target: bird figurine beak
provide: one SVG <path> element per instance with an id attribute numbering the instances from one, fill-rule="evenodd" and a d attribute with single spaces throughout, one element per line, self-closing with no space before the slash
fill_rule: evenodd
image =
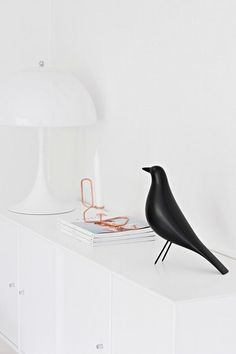
<path id="1" fill-rule="evenodd" d="M 147 167 L 143 167 L 142 169 L 147 172 L 150 173 L 151 169 L 152 168 Z"/>

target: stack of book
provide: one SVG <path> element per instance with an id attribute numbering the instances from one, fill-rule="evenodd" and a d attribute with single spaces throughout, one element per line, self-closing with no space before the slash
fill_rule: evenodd
<path id="1" fill-rule="evenodd" d="M 58 219 L 58 226 L 60 230 L 66 233 L 72 237 L 77 239 L 93 247 L 97 246 L 106 245 L 121 244 L 126 243 L 154 241 L 156 239 L 156 235 L 148 225 L 147 223 L 131 219 L 125 227 L 117 230 L 116 228 L 108 226 L 104 226 L 94 223 L 86 223 L 78 218 L 72 217 L 68 215 L 62 217 Z"/>

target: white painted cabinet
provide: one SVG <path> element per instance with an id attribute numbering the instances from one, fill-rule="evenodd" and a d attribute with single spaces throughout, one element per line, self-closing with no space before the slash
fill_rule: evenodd
<path id="1" fill-rule="evenodd" d="M 110 289 L 110 273 L 94 263 L 69 251 L 52 244 L 29 229 L 7 222 L 0 221 L 0 316 L 0 330 L 6 337 L 17 345 L 17 335 L 19 331 L 19 352 L 25 354 L 92 354 L 99 353 L 110 354 L 110 308 L 111 304 Z M 19 322 L 17 316 L 19 312 Z"/>
<path id="2" fill-rule="evenodd" d="M 17 249 L 18 229 L 16 225 L 1 219 L 0 222 L 0 330 L 4 336 L 6 336 L 13 344 L 17 345 L 18 341 L 18 319 L 17 300 L 18 296 L 17 285 Z"/>
<path id="3" fill-rule="evenodd" d="M 7 213 L 8 220 L 0 217 L 0 332 L 9 340 L 19 346 L 19 354 L 192 354 L 235 354 L 236 284 L 236 262 L 227 258 L 223 260 L 230 270 L 229 274 L 223 277 L 214 271 L 210 271 L 205 260 L 177 247 L 170 255 L 167 263 L 154 267 L 152 261 L 157 253 L 153 243 L 90 248 L 58 230 L 56 217 L 47 217 L 23 216 Z"/>
<path id="4" fill-rule="evenodd" d="M 106 354 L 110 354 L 110 343 L 109 339 L 110 335 L 109 331 L 110 325 L 110 274 L 98 265 L 70 252 L 65 251 L 62 253 L 61 274 L 61 291 L 62 297 L 61 312 L 61 338 L 63 338 L 60 345 L 62 354 L 96 354 L 101 353 Z"/>
<path id="5" fill-rule="evenodd" d="M 55 320 L 56 306 L 55 295 L 55 247 L 45 240 L 41 239 L 31 231 L 25 228 L 21 228 L 19 248 L 20 260 L 19 278 L 20 284 L 19 288 L 20 322 L 20 350 L 26 354 L 55 354 Z"/>
<path id="6" fill-rule="evenodd" d="M 112 310 L 112 354 L 145 354 L 173 354 L 173 326 L 172 322 L 173 318 L 173 306 L 169 303 L 164 301 L 156 296 L 137 286 L 115 276 L 112 282 L 113 283 L 112 294 L 113 301 Z"/>
<path id="7" fill-rule="evenodd" d="M 236 300 L 234 296 L 223 297 L 219 297 L 208 299 L 198 299 L 197 301 L 191 302 L 181 303 L 176 306 L 175 317 L 175 326 L 176 330 L 175 339 L 175 354 L 224 354 L 236 354 L 235 324 L 236 318 Z"/>

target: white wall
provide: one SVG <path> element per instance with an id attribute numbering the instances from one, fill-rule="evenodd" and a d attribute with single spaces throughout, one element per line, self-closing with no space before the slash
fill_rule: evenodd
<path id="1" fill-rule="evenodd" d="M 12 72 L 19 70 L 37 66 L 39 61 L 43 58 L 46 62 L 50 62 L 49 44 L 50 28 L 51 24 L 49 15 L 50 13 L 49 0 L 34 1 L 30 0 L 1 0 L 0 7 L 0 79 Z M 36 170 L 37 158 L 37 147 L 36 134 L 35 130 L 28 129 L 0 127 L 0 204 L 8 204 L 22 198 L 31 187 Z"/>
<path id="2" fill-rule="evenodd" d="M 52 4 L 51 0 L 0 0 L 0 42 L 1 46 L 0 55 L 0 79 L 15 71 L 28 69 L 37 67 L 40 60 L 44 60 L 47 66 L 51 66 L 52 32 Z M 25 128 L 14 128 L 0 127 L 0 205 L 9 205 L 23 198 L 31 188 L 37 171 L 37 133 L 35 129 Z M 69 129 L 57 129 L 48 131 L 49 140 L 48 142 L 49 156 L 47 165 L 49 177 L 52 188 L 56 194 L 65 199 L 70 199 L 75 198 L 75 187 L 78 180 L 76 177 L 76 163 L 77 159 L 76 148 L 77 135 L 75 130 Z"/>
<path id="3" fill-rule="evenodd" d="M 92 175 L 92 161 L 95 148 L 99 147 L 101 157 L 103 183 L 106 205 L 123 213 L 143 215 L 145 198 L 149 187 L 149 177 L 140 170 L 143 165 L 161 164 L 166 168 L 173 191 L 184 212 L 201 238 L 207 240 L 210 246 L 224 249 L 236 255 L 236 246 L 234 209 L 236 170 L 234 158 L 235 142 L 235 132 L 236 32 L 236 5 L 235 1 L 209 0 L 200 1 L 188 0 L 115 0 L 39 0 L 2 0 L 0 6 L 0 77 L 10 71 L 36 66 L 40 59 L 71 71 L 78 75 L 90 91 L 96 103 L 100 124 L 92 128 L 58 130 L 49 132 L 49 160 L 48 165 L 51 187 L 62 197 L 79 197 L 79 177 Z M 23 197 L 33 183 L 37 162 L 37 144 L 35 131 L 28 129 L 10 129 L 0 127 L 0 198 L 8 203 Z"/>
<path id="4" fill-rule="evenodd" d="M 231 0 L 226 1 L 218 0 L 166 0 L 119 0 L 115 1 L 107 0 L 56 0 L 53 6 L 53 64 L 71 70 L 79 76 L 91 92 L 96 103 L 100 122 L 98 126 L 90 131 L 85 129 L 85 139 L 82 144 L 78 141 L 79 154 L 87 157 L 87 162 L 81 166 L 81 175 L 92 175 L 92 157 L 96 144 L 99 148 L 102 161 L 102 170 L 106 205 L 121 211 L 139 215 L 143 213 L 145 198 L 150 182 L 148 177 L 140 170 L 143 165 L 160 164 L 166 168 L 173 191 L 186 215 L 201 238 L 208 240 L 208 244 L 213 247 L 223 248 L 236 255 L 236 238 L 234 234 L 236 223 L 234 202 L 236 198 L 235 128 L 236 36 L 236 3 Z"/>

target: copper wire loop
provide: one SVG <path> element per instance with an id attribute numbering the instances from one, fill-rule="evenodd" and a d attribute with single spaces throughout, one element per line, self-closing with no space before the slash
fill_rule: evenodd
<path id="1" fill-rule="evenodd" d="M 105 214 L 104 210 L 104 206 L 96 206 L 94 200 L 94 194 L 93 181 L 89 178 L 83 178 L 80 185 L 81 187 L 81 201 L 83 205 L 86 209 L 83 212 L 83 218 L 84 222 L 97 224 L 102 226 L 106 226 L 112 229 L 121 231 L 128 230 L 133 230 L 137 228 L 136 225 L 134 225 L 130 227 L 124 227 L 128 224 L 129 220 L 130 219 L 126 216 L 118 216 L 110 218 L 104 219 Z M 87 216 L 88 212 L 92 209 L 96 209 L 97 211 L 98 219 L 96 220 L 89 220 Z M 85 190 L 84 190 L 86 181 L 88 184 L 89 182 L 90 192 L 90 202 L 86 202 L 85 197 Z"/>

